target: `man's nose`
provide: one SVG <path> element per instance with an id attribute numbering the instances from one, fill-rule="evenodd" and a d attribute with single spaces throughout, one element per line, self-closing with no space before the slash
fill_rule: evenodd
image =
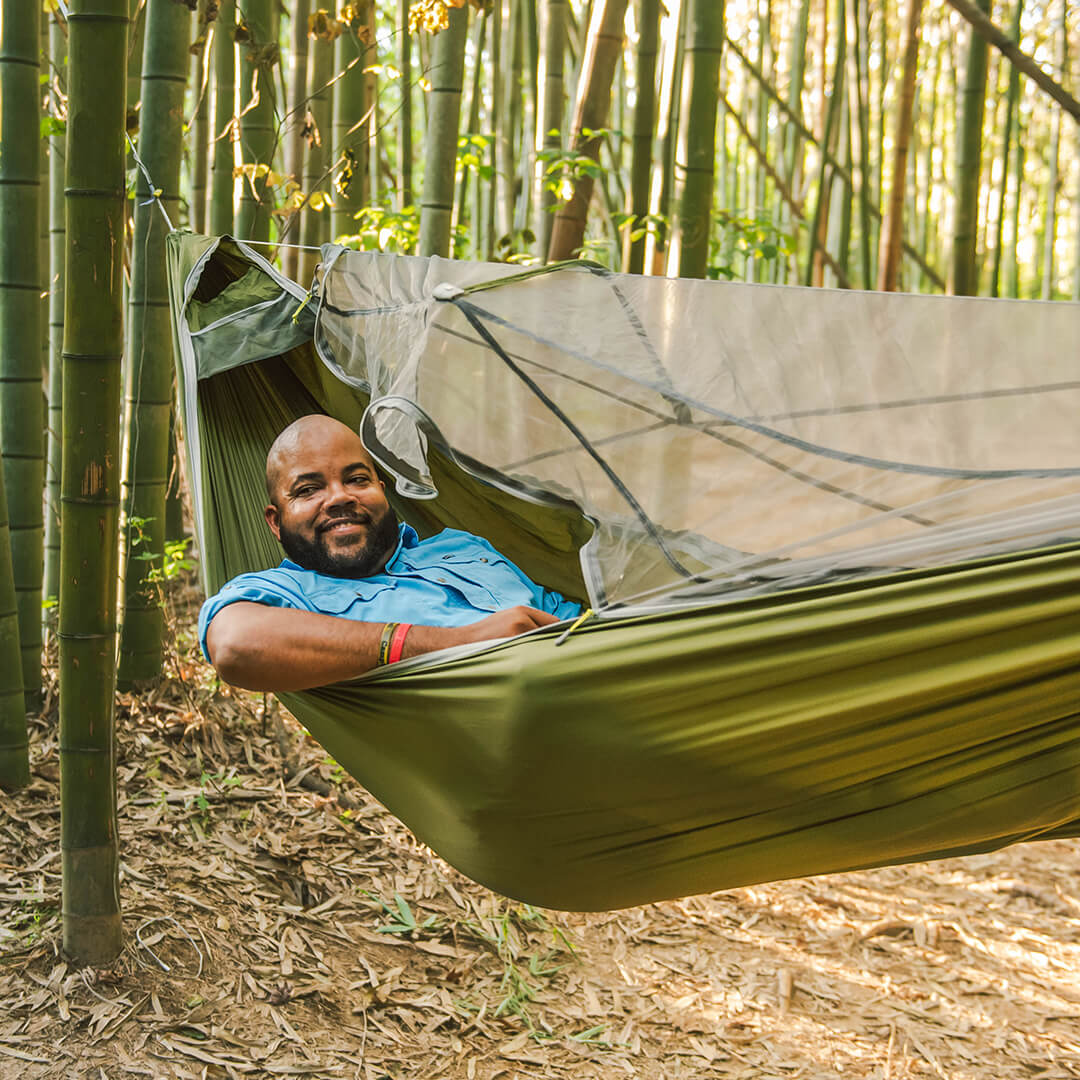
<path id="1" fill-rule="evenodd" d="M 328 507 L 344 505 L 356 505 L 356 500 L 355 496 L 342 482 L 332 481 L 327 486 L 326 491 L 325 502 Z"/>

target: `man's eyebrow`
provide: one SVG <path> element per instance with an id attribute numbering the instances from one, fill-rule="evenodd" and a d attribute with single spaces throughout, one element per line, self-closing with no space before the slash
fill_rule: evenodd
<path id="1" fill-rule="evenodd" d="M 292 479 L 289 486 L 290 490 L 294 488 L 300 483 L 308 481 L 319 481 L 323 480 L 323 473 L 316 471 L 299 474 Z"/>
<path id="2" fill-rule="evenodd" d="M 342 472 L 350 472 L 356 469 L 362 469 L 370 474 L 372 471 L 372 467 L 366 462 L 362 461 L 358 461 L 348 465 Z"/>

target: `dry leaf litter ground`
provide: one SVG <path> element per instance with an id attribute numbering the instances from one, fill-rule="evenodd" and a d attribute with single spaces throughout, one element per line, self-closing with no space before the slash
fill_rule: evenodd
<path id="1" fill-rule="evenodd" d="M 541 911 L 494 895 L 449 869 L 339 769 L 299 727 L 260 696 L 239 694 L 210 682 L 189 641 L 193 590 L 189 590 L 171 677 L 150 693 L 118 696 L 118 764 L 125 951 L 108 970 L 77 970 L 60 952 L 60 877 L 55 685 L 33 730 L 33 785 L 13 796 L 0 796 L 0 1078 L 248 1077 L 465 1078 L 819 1078 L 1062 1078 L 1080 1075 L 1080 843 L 1025 844 L 995 855 L 765 885 L 600 915 Z"/>

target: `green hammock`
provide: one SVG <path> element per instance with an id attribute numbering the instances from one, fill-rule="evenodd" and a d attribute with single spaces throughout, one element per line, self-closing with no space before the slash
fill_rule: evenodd
<path id="1" fill-rule="evenodd" d="M 324 278 L 312 298 L 241 242 L 173 234 L 169 250 L 182 420 L 205 588 L 212 591 L 236 573 L 275 565 L 281 557 L 262 520 L 264 454 L 278 431 L 297 416 L 321 410 L 354 425 L 393 480 L 395 509 L 424 535 L 450 525 L 480 533 L 542 583 L 579 598 L 598 613 L 581 624 L 415 659 L 352 682 L 281 698 L 337 761 L 452 865 L 498 892 L 552 908 L 597 910 L 776 879 L 984 851 L 1019 840 L 1077 835 L 1080 816 L 1080 464 L 1075 423 L 1080 407 L 1077 305 L 1020 305 L 620 277 L 583 265 L 524 277 L 502 267 L 324 250 Z"/>

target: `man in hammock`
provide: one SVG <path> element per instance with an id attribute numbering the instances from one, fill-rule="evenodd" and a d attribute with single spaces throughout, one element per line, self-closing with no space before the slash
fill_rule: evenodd
<path id="1" fill-rule="evenodd" d="M 580 614 L 580 606 L 532 582 L 484 539 L 452 528 L 422 542 L 410 526 L 398 522 L 373 464 L 357 434 L 328 416 L 312 415 L 297 420 L 279 435 L 268 454 L 266 522 L 288 557 L 276 569 L 237 576 L 203 604 L 198 623 L 204 653 L 225 681 L 252 690 L 289 691 L 321 686 L 355 677 L 378 665 L 457 645 L 512 636 Z"/>

